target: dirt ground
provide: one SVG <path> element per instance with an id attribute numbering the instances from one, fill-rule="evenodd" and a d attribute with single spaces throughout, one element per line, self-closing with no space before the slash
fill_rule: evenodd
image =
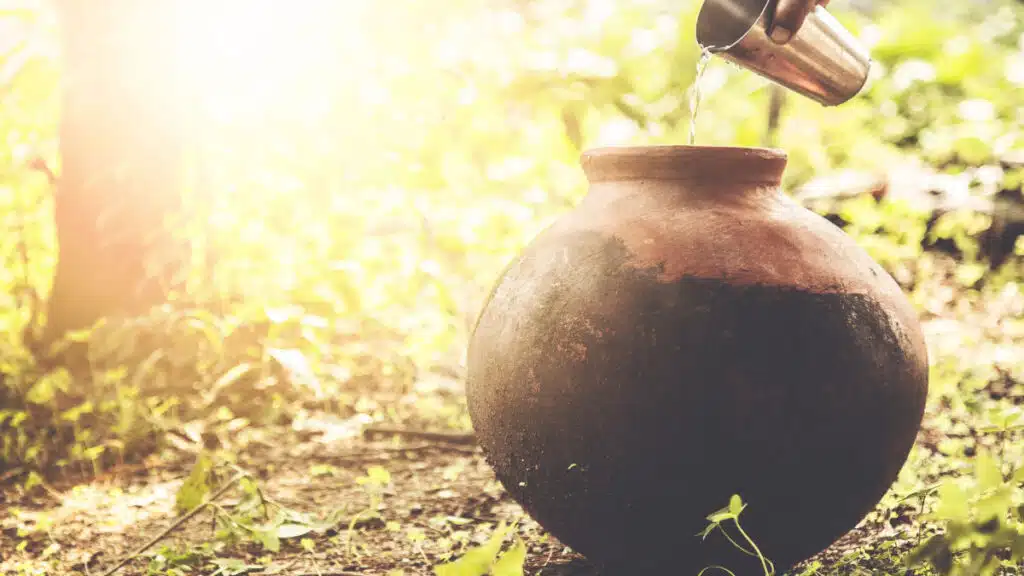
<path id="1" fill-rule="evenodd" d="M 228 543 L 215 538 L 210 508 L 183 523 L 117 572 L 124 575 L 161 574 L 255 574 L 296 576 L 385 575 L 398 568 L 407 575 L 432 574 L 432 567 L 463 551 L 465 545 L 485 542 L 500 521 L 514 522 L 528 548 L 526 573 L 548 576 L 596 576 L 596 570 L 540 529 L 506 494 L 474 445 L 433 439 L 363 434 L 369 422 L 395 420 L 412 427 L 441 429 L 467 425 L 460 385 L 450 382 L 388 395 L 366 390 L 348 413 L 309 410 L 286 427 L 247 427 L 234 434 L 218 455 L 253 475 L 264 495 L 282 506 L 321 517 L 334 513 L 343 520 L 327 531 L 282 540 L 279 552 L 270 553 L 254 542 Z M 59 479 L 26 493 L 10 484 L 0 492 L 0 575 L 102 575 L 123 558 L 176 523 L 175 497 L 200 449 L 177 435 L 164 451 L 141 462 L 103 471 L 97 476 Z M 1024 293 L 1015 287 L 969 304 L 938 280 L 919 304 L 934 364 L 951 366 L 959 374 L 976 373 L 1024 357 Z M 926 534 L 917 520 L 921 511 L 914 502 L 901 502 L 890 495 L 860 526 L 804 567 L 820 566 L 819 575 L 910 574 L 893 563 Z M 893 493 L 909 494 L 945 476 L 962 472 L 978 441 L 972 415 L 945 402 L 931 402 L 915 449 Z M 1020 375 L 1000 369 L 998 378 L 966 388 L 951 376 L 946 384 L 972 396 L 971 404 L 1024 404 Z M 369 495 L 358 479 L 373 465 L 388 470 L 391 481 L 381 496 L 378 519 L 348 526 L 348 520 L 369 506 Z M 204 556 L 200 563 L 169 573 L 165 559 L 189 550 Z M 236 485 L 215 502 L 230 511 L 242 495 Z M 209 560 L 235 559 L 248 568 L 218 571 Z M 147 564 L 159 565 L 164 557 L 164 571 L 147 572 Z M 940 394 L 940 380 L 933 378 L 933 393 Z M 408 417 L 432 412 L 434 417 Z"/>
<path id="2" fill-rule="evenodd" d="M 285 541 L 277 554 L 266 554 L 257 543 L 235 544 L 217 549 L 218 558 L 238 558 L 263 568 L 253 574 L 308 575 L 383 575 L 397 568 L 408 574 L 431 574 L 431 569 L 460 538 L 482 543 L 500 521 L 519 522 L 519 533 L 528 544 L 527 573 L 549 576 L 597 576 L 599 571 L 545 533 L 506 494 L 478 450 L 468 446 L 435 441 L 371 439 L 363 438 L 301 440 L 301 435 L 290 429 L 261 429 L 237 464 L 253 473 L 268 498 L 297 511 L 317 514 L 338 510 L 351 514 L 367 506 L 368 497 L 356 480 L 373 464 L 389 470 L 392 482 L 383 495 L 379 521 L 364 523 L 351 533 L 343 521 L 335 529 L 316 537 L 315 551 L 304 550 L 296 541 Z M 123 466 L 82 484 L 69 480 L 48 486 L 43 497 L 20 496 L 9 490 L 5 505 L 18 511 L 3 520 L 2 574 L 100 574 L 174 523 L 175 494 L 190 470 L 186 457 L 166 462 L 153 457 L 147 465 Z M 148 559 L 164 546 L 185 550 L 213 541 L 211 514 L 207 510 L 185 523 L 117 573 L 127 575 L 145 575 Z M 886 534 L 861 526 L 820 557 L 827 562 Z M 18 527 L 45 521 L 53 524 L 22 551 L 15 550 Z M 239 497 L 231 490 L 216 502 L 228 509 Z M 328 475 L 311 475 L 313 469 L 330 470 Z M 426 537 L 419 539 L 408 537 L 417 531 Z M 32 564 L 40 572 L 18 567 Z M 213 567 L 193 573 L 211 574 Z"/>

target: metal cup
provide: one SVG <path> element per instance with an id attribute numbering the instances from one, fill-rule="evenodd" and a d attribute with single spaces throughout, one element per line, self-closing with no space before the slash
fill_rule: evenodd
<path id="1" fill-rule="evenodd" d="M 867 81 L 871 65 L 870 54 L 840 23 L 821 6 L 815 8 L 789 42 L 781 46 L 774 43 L 766 33 L 776 0 L 705 0 L 696 23 L 696 39 L 701 46 L 776 83 L 827 106 L 834 106 L 844 103 L 859 93 Z"/>

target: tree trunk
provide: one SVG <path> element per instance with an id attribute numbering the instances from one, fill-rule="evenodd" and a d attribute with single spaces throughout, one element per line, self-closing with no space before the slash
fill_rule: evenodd
<path id="1" fill-rule="evenodd" d="M 59 253 L 42 341 L 51 342 L 69 330 L 85 328 L 104 317 L 139 313 L 164 300 L 172 268 L 157 262 L 176 252 L 165 219 L 180 207 L 184 151 L 180 90 L 176 57 L 178 37 L 174 0 L 59 0 L 64 71 L 60 131 L 61 175 L 54 205 Z"/>

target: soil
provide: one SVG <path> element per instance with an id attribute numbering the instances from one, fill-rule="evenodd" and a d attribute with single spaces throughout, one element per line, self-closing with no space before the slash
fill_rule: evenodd
<path id="1" fill-rule="evenodd" d="M 310 535 L 305 549 L 298 538 L 282 540 L 280 551 L 272 553 L 251 542 L 229 544 L 215 540 L 209 508 L 179 526 L 116 573 L 142 576 L 154 555 L 192 549 L 219 559 L 236 559 L 258 568 L 246 573 L 272 575 L 385 575 L 398 568 L 406 575 L 430 575 L 434 566 L 461 554 L 465 544 L 483 543 L 501 521 L 518 522 L 516 530 L 528 547 L 526 574 L 550 576 L 598 576 L 588 563 L 548 535 L 509 498 L 476 447 L 442 438 L 397 437 L 389 434 L 366 436 L 361 430 L 372 421 L 419 429 L 468 429 L 462 385 L 454 378 L 419 382 L 411 391 L 351 390 L 353 399 L 339 402 L 346 410 L 301 411 L 289 426 L 248 426 L 221 438 L 217 459 L 232 458 L 238 467 L 250 472 L 267 497 L 297 511 L 324 515 L 340 510 L 343 521 L 326 533 Z M 137 463 L 57 479 L 27 491 L 0 471 L 0 572 L 4 575 L 100 575 L 175 523 L 174 499 L 204 441 L 169 432 L 166 449 Z M 971 394 L 971 405 L 1024 405 L 1024 378 L 1019 361 L 1024 355 L 1024 292 L 1014 286 L 970 300 L 950 287 L 950 278 L 936 275 L 919 291 L 919 307 L 934 366 L 955 366 L 958 374 L 976 374 L 969 382 L 964 376 L 934 380 L 936 399 Z M 897 562 L 934 529 L 920 522 L 920 502 L 906 496 L 970 466 L 963 460 L 987 442 L 976 433 L 977 418 L 957 404 L 934 400 L 929 405 L 916 447 L 900 479 L 880 506 L 852 532 L 791 574 L 820 565 L 819 575 L 908 574 Z M 383 496 L 379 520 L 360 523 L 350 532 L 347 520 L 368 506 L 370 498 L 357 480 L 371 465 L 388 469 L 392 479 Z M 240 491 L 231 488 L 216 503 L 228 511 L 239 501 Z M 207 561 L 191 569 L 159 574 L 215 574 L 216 568 Z M 245 572 L 220 572 L 218 576 Z"/>
<path id="2" fill-rule="evenodd" d="M 297 541 L 285 540 L 279 553 L 270 555 L 257 544 L 236 544 L 217 550 L 218 558 L 240 558 L 254 565 L 265 558 L 264 569 L 253 574 L 308 575 L 382 575 L 399 568 L 407 575 L 430 574 L 433 566 L 444 561 L 450 544 L 462 535 L 476 543 L 486 541 L 499 521 L 518 522 L 518 531 L 528 546 L 526 573 L 548 576 L 596 576 L 600 573 L 582 558 L 549 536 L 508 497 L 477 449 L 441 442 L 369 440 L 359 437 L 336 441 L 302 440 L 293 430 L 262 429 L 237 464 L 254 473 L 265 495 L 292 509 L 313 514 L 366 508 L 368 497 L 356 480 L 371 464 L 385 467 L 393 478 L 379 511 L 383 521 L 366 523 L 350 534 L 344 521 L 328 533 L 317 537 L 315 552 L 306 552 Z M 42 497 L 5 493 L 6 506 L 16 513 L 3 520 L 3 539 L 0 543 L 0 574 L 101 575 L 119 560 L 171 526 L 177 517 L 174 511 L 175 494 L 189 472 L 190 460 L 182 457 L 168 461 L 154 458 L 144 465 L 123 466 L 86 481 L 69 479 L 47 486 Z M 148 560 L 164 546 L 193 549 L 213 540 L 211 513 L 205 510 L 173 531 L 152 548 L 117 572 L 126 575 L 145 575 Z M 863 525 L 820 556 L 824 560 L 834 559 L 885 534 Z M 31 538 L 29 546 L 18 552 L 17 526 L 45 517 L 52 519 L 52 527 L 41 537 Z M 239 498 L 236 491 L 230 491 L 216 502 L 228 509 Z M 330 476 L 311 476 L 313 466 L 333 466 Z M 417 529 L 427 537 L 418 543 L 409 538 L 409 529 Z M 18 568 L 30 564 L 42 572 Z M 389 528 L 386 522 L 398 522 L 398 529 Z"/>

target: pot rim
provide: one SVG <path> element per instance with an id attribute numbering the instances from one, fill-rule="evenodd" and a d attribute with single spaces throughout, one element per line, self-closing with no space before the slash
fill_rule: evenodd
<path id="1" fill-rule="evenodd" d="M 706 181 L 710 183 L 740 182 L 778 185 L 788 162 L 788 154 L 781 149 L 758 147 L 670 145 L 651 145 L 647 146 L 612 146 L 589 149 L 582 153 L 580 161 L 589 182 L 625 180 L 669 180 Z"/>
<path id="2" fill-rule="evenodd" d="M 684 156 L 713 153 L 721 155 L 735 155 L 752 156 L 768 158 L 788 158 L 788 154 L 784 150 L 777 148 L 704 145 L 625 145 L 621 146 L 604 146 L 587 149 L 582 152 L 583 157 L 594 156 L 619 155 L 623 156 L 634 155 Z"/>

